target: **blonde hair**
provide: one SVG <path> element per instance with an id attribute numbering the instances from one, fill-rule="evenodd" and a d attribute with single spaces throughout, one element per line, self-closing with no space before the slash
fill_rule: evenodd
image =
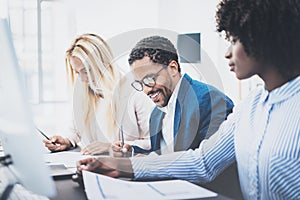
<path id="1" fill-rule="evenodd" d="M 75 77 L 75 73 L 70 62 L 70 58 L 73 57 L 80 59 L 87 73 L 88 80 L 88 84 L 85 82 L 85 90 L 84 92 L 87 98 L 86 101 L 87 102 L 83 107 L 83 114 L 82 116 L 85 123 L 85 127 L 87 131 L 90 131 L 90 122 L 94 117 L 95 111 L 101 99 L 107 99 L 110 103 L 105 112 L 107 117 L 106 123 L 110 123 L 108 125 L 109 133 L 114 133 L 116 125 L 113 116 L 114 116 L 113 111 L 115 111 L 112 104 L 112 94 L 115 84 L 119 81 L 120 77 L 120 73 L 116 70 L 112 64 L 113 58 L 112 52 L 110 48 L 106 42 L 99 36 L 94 34 L 87 33 L 82 35 L 81 35 L 75 39 L 71 46 L 66 52 L 66 63 L 67 75 L 73 86 L 74 86 Z"/>

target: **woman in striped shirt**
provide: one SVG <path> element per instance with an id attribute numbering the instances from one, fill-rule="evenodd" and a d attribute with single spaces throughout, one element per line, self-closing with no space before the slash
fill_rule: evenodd
<path id="1" fill-rule="evenodd" d="M 82 160 L 78 166 L 78 170 L 88 170 L 93 171 L 106 169 L 105 174 L 112 177 L 128 176 L 134 179 L 173 178 L 183 179 L 197 183 L 211 181 L 228 166 L 235 161 L 237 162 L 239 177 L 244 199 L 300 199 L 300 120 L 299 116 L 300 110 L 300 58 L 299 54 L 300 44 L 300 0 L 222 0 L 219 5 L 216 16 L 217 22 L 217 30 L 220 32 L 224 31 L 231 44 L 225 56 L 229 61 L 230 70 L 234 72 L 238 79 L 245 79 L 255 75 L 260 76 L 264 82 L 264 87 L 253 92 L 238 105 L 234 109 L 234 111 L 222 125 L 216 134 L 201 143 L 198 149 L 159 156 L 154 154 L 141 158 L 137 157 L 126 159 L 103 158 Z"/>

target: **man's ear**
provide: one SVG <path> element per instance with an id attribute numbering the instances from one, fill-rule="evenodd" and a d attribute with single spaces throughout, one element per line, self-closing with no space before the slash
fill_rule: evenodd
<path id="1" fill-rule="evenodd" d="M 169 63 L 168 67 L 170 71 L 170 75 L 173 76 L 179 75 L 178 74 L 179 72 L 178 67 L 179 69 L 178 63 L 174 60 L 173 60 Z"/>

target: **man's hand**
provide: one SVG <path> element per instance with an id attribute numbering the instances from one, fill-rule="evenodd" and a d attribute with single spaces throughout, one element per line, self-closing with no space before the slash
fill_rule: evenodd
<path id="1" fill-rule="evenodd" d="M 113 151 L 118 152 L 124 152 L 122 153 L 131 152 L 132 150 L 132 146 L 128 144 L 124 144 L 124 146 L 122 146 L 122 142 L 120 141 L 116 141 L 118 142 L 113 143 L 112 147 Z"/>
<path id="2" fill-rule="evenodd" d="M 71 143 L 67 138 L 63 138 L 62 136 L 55 135 L 57 136 L 54 136 L 50 137 L 50 140 L 44 139 L 43 140 L 45 147 L 46 147 L 51 151 L 53 152 L 66 150 L 67 149 L 71 147 Z M 54 143 L 56 144 L 53 144 Z"/>

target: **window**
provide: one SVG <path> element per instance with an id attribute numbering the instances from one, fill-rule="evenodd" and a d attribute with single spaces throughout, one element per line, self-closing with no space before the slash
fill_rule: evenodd
<path id="1" fill-rule="evenodd" d="M 16 0 L 12 1 L 5 0 L 1 0 L 1 7 L 0 14 L 4 15 L 8 18 L 13 36 L 14 43 L 19 63 L 24 73 L 27 88 L 29 92 L 29 98 L 32 103 L 55 102 L 64 102 L 69 100 L 68 84 L 66 78 L 65 61 L 64 57 L 65 51 L 70 43 L 70 35 L 73 35 L 71 24 L 68 19 L 73 19 L 67 9 L 64 3 L 57 1 Z"/>

